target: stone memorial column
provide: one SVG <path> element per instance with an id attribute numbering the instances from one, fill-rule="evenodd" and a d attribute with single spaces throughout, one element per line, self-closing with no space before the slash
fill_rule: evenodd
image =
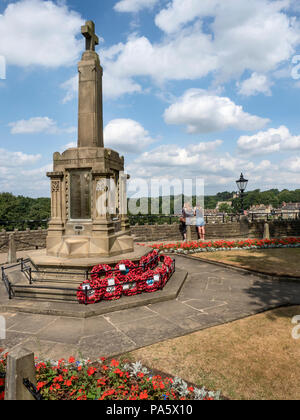
<path id="1" fill-rule="evenodd" d="M 103 125 L 102 82 L 103 70 L 100 64 L 100 60 L 98 55 L 95 51 L 95 46 L 99 43 L 98 38 L 95 34 L 95 26 L 93 22 L 89 21 L 82 28 L 82 33 L 86 39 L 86 51 L 83 53 L 82 58 L 78 65 L 79 77 L 79 96 L 78 119 L 78 147 L 103 147 Z"/>

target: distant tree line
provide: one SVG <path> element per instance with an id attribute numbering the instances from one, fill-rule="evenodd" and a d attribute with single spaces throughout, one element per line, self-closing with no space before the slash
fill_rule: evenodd
<path id="1" fill-rule="evenodd" d="M 46 220 L 50 218 L 50 214 L 51 202 L 50 198 L 32 198 L 21 196 L 15 196 L 10 193 L 0 193 L 0 228 L 8 230 L 29 228 L 34 229 L 41 226 L 45 226 L 46 228 L 47 222 L 41 223 L 42 220 Z"/>
<path id="2" fill-rule="evenodd" d="M 249 209 L 254 205 L 258 205 L 262 204 L 267 205 L 271 205 L 275 208 L 280 208 L 283 202 L 289 203 L 290 202 L 294 203 L 296 202 L 300 202 L 300 188 L 293 191 L 286 189 L 280 191 L 277 189 L 273 189 L 265 191 L 260 191 L 260 188 L 252 191 L 246 192 L 244 196 L 244 209 Z M 214 196 L 209 196 L 205 197 L 205 208 L 214 209 L 219 201 L 232 201 L 232 207 L 228 206 L 228 204 L 221 204 L 219 208 L 220 211 L 223 211 L 228 213 L 238 211 L 240 208 L 240 199 L 238 198 L 232 199 L 234 193 L 225 192 L 223 193 L 219 193 Z"/>
<path id="3" fill-rule="evenodd" d="M 16 196 L 10 193 L 0 193 L 0 229 L 4 229 L 11 230 L 16 228 L 21 229 L 31 228 L 32 229 L 42 226 L 46 227 L 47 223 L 40 223 L 44 220 L 50 219 L 51 211 L 51 202 L 50 198 L 32 198 L 21 196 Z M 300 202 L 300 188 L 293 191 L 286 189 L 281 191 L 274 189 L 263 191 L 257 189 L 245 193 L 244 200 L 244 208 L 248 210 L 251 206 L 260 204 L 271 205 L 275 208 L 280 208 L 283 202 Z M 225 191 L 212 195 L 204 196 L 204 205 L 206 209 L 215 209 L 218 202 L 227 201 L 232 201 L 232 208 L 226 204 L 220 206 L 220 210 L 228 213 L 233 212 L 238 212 L 240 208 L 240 198 L 233 199 L 234 192 Z M 178 208 L 178 202 L 183 205 L 183 196 L 170 196 L 170 214 L 174 214 L 175 208 Z M 143 198 L 137 200 L 136 204 L 139 205 L 141 201 L 146 201 L 146 213 L 151 214 L 151 198 L 147 199 Z M 163 214 L 163 197 L 158 197 L 158 204 L 159 214 Z M 194 207 L 196 203 L 196 197 L 191 197 L 191 203 Z M 155 217 L 155 215 L 149 217 Z"/>

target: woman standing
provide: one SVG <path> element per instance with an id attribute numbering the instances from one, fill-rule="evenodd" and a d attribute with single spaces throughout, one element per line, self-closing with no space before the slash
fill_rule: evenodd
<path id="1" fill-rule="evenodd" d="M 196 206 L 195 209 L 196 223 L 198 235 L 198 239 L 205 240 L 205 228 L 204 211 L 202 207 L 200 206 Z"/>
<path id="2" fill-rule="evenodd" d="M 180 219 L 180 225 L 179 229 L 183 237 L 183 240 L 186 241 L 187 239 L 187 225 L 190 225 L 191 223 L 191 219 L 194 215 L 194 213 L 190 203 L 185 203 L 183 209 L 182 208 L 182 213 Z"/>

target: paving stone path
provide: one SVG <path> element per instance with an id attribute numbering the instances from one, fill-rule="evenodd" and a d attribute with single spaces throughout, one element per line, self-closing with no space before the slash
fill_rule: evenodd
<path id="1" fill-rule="evenodd" d="M 124 310 L 86 319 L 21 313 L 0 313 L 6 320 L 6 340 L 0 340 L 0 348 L 10 349 L 21 345 L 35 352 L 37 357 L 57 360 L 71 356 L 88 358 L 92 360 L 102 356 L 113 356 L 168 339 L 181 336 L 213 326 L 222 324 L 282 305 L 300 305 L 300 281 L 272 281 L 263 279 L 247 272 L 241 272 L 177 255 L 176 260 L 176 266 L 189 272 L 188 277 L 177 299 Z M 4 299 L 4 288 L 0 284 L 0 301 Z"/>

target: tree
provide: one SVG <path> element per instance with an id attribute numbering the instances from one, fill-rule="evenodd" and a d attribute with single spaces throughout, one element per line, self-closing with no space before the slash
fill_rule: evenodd
<path id="1" fill-rule="evenodd" d="M 224 213 L 230 214 L 234 212 L 232 207 L 228 204 L 226 203 L 222 203 L 219 207 L 219 212 Z"/>

